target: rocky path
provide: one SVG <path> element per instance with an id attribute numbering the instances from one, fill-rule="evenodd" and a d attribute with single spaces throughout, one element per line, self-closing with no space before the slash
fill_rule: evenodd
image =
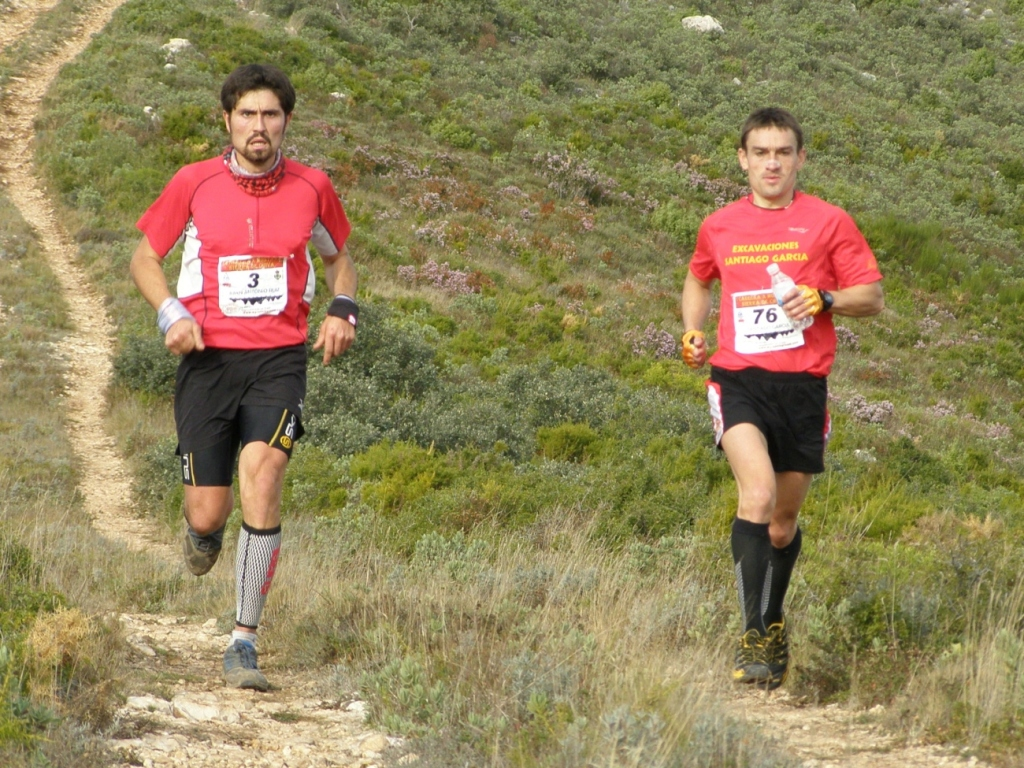
<path id="1" fill-rule="evenodd" d="M 326 768 L 336 766 L 359 768 L 381 765 L 381 753 L 390 747 L 401 747 L 400 742 L 364 727 L 365 704 L 353 695 L 339 697 L 340 682 L 328 675 L 297 674 L 275 667 L 273 656 L 262 666 L 275 687 L 265 695 L 225 688 L 216 674 L 227 640 L 213 619 L 198 624 L 185 618 L 138 614 L 121 616 L 121 623 L 145 684 L 136 690 L 120 713 L 120 723 L 108 743 L 132 765 L 219 768 Z M 417 757 L 399 750 L 395 752 L 398 764 L 413 764 Z"/>
<path id="2" fill-rule="evenodd" d="M 761 726 L 766 734 L 781 741 L 789 753 L 797 758 L 801 768 L 929 768 L 985 768 L 988 764 L 958 750 L 929 744 L 907 744 L 904 735 L 885 730 L 880 724 L 885 714 L 884 708 L 878 707 L 868 710 L 847 709 L 838 705 L 818 706 L 803 706 L 782 690 L 769 695 L 753 692 L 738 694 L 728 705 L 732 713 Z"/>
<path id="3" fill-rule="evenodd" d="M 316 675 L 279 666 L 272 654 L 260 659 L 274 687 L 264 694 L 226 689 L 218 678 L 226 637 L 214 620 L 135 613 L 120 618 L 134 660 L 129 697 L 110 736 L 109 745 L 128 764 L 149 768 L 176 766 L 192 768 L 320 768 L 330 766 L 363 768 L 382 764 L 382 752 L 389 749 L 389 764 L 416 764 L 418 757 L 403 750 L 400 742 L 364 727 L 365 704 L 352 695 L 340 694 L 342 684 L 319 671 Z M 61 285 L 76 330 L 63 342 L 69 370 L 66 383 L 70 437 L 81 468 L 83 502 L 98 531 L 130 548 L 145 550 L 173 568 L 181 568 L 177 553 L 156 528 L 132 511 L 129 474 L 104 425 L 106 393 L 111 377 L 114 332 L 101 299 L 75 261 L 77 248 L 61 226 L 33 166 L 33 124 L 44 94 L 62 65 L 76 57 L 125 0 L 97 0 L 87 3 L 61 48 L 6 85 L 0 117 L 0 142 L 3 148 L 0 182 L 24 218 L 37 231 L 44 253 Z M 738 695 L 729 705 L 734 714 L 761 725 L 767 734 L 783 743 L 804 768 L 923 768 L 935 766 L 983 766 L 976 759 L 934 746 L 906 744 L 902 736 L 882 730 L 877 713 L 852 711 L 836 707 L 800 707 L 784 693 L 772 695 Z M 0 49 L 29 34 L 36 19 L 56 6 L 57 0 L 11 0 L 0 7 Z"/>

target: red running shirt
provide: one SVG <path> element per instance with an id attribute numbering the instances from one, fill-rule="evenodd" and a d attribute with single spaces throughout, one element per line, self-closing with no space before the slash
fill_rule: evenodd
<path id="1" fill-rule="evenodd" d="M 340 251 L 352 230 L 337 194 L 325 173 L 287 159 L 283 178 L 274 192 L 261 198 L 248 194 L 239 187 L 221 156 L 182 167 L 136 224 L 163 259 L 180 242 L 185 243 L 176 294 L 201 326 L 206 346 L 227 349 L 268 349 L 305 343 L 308 329 L 307 319 L 316 283 L 309 246 L 311 242 L 322 256 L 331 257 Z"/>
<path id="2" fill-rule="evenodd" d="M 804 372 L 826 377 L 835 358 L 837 340 L 831 313 L 816 314 L 813 324 L 801 333 L 792 330 L 773 296 L 767 266 L 774 263 L 797 284 L 830 291 L 882 280 L 874 255 L 851 217 L 843 210 L 810 195 L 796 192 L 792 203 L 784 209 L 766 209 L 755 206 L 749 196 L 733 203 L 708 216 L 699 230 L 695 252 L 688 268 L 701 281 L 721 280 L 722 290 L 717 349 L 710 359 L 712 365 L 732 371 L 752 367 L 778 372 Z"/>

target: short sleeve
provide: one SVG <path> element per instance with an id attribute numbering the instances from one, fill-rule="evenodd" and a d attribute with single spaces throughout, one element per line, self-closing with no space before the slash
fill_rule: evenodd
<path id="1" fill-rule="evenodd" d="M 715 258 L 715 251 L 706 219 L 699 229 L 694 253 L 689 265 L 690 272 L 701 281 L 708 282 L 721 276 Z"/>
<path id="2" fill-rule="evenodd" d="M 318 221 L 313 230 L 311 241 L 321 255 L 326 256 L 332 256 L 338 253 L 343 247 L 351 231 L 351 226 L 340 200 L 329 179 L 324 176 L 318 190 L 319 204 Z"/>
<path id="3" fill-rule="evenodd" d="M 882 277 L 875 257 L 869 245 L 851 217 L 846 212 L 840 212 L 830 251 L 832 266 L 840 288 L 869 284 L 880 281 Z"/>
<path id="4" fill-rule="evenodd" d="M 155 251 L 163 258 L 168 254 L 182 236 L 190 218 L 190 208 L 191 186 L 187 179 L 187 167 L 178 171 L 164 189 L 160 195 L 138 221 L 136 226 L 144 234 Z"/>

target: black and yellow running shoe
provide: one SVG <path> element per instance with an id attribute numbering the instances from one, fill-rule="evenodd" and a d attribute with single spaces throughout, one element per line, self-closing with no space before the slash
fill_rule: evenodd
<path id="1" fill-rule="evenodd" d="M 770 625 L 765 638 L 763 660 L 768 672 L 764 679 L 757 684 L 767 690 L 773 690 L 782 685 L 788 675 L 789 661 L 788 634 L 784 617 L 780 622 Z"/>
<path id="2" fill-rule="evenodd" d="M 740 639 L 735 658 L 736 662 L 733 674 L 734 682 L 749 684 L 765 690 L 773 690 L 782 685 L 788 673 L 789 658 L 787 629 L 784 618 L 781 622 L 769 626 L 766 634 L 762 635 L 757 629 L 748 630 Z"/>
<path id="3" fill-rule="evenodd" d="M 750 629 L 740 638 L 735 657 L 735 667 L 733 673 L 733 678 L 735 682 L 747 684 L 755 683 L 761 680 L 769 673 L 764 658 L 765 637 L 756 629 Z"/>

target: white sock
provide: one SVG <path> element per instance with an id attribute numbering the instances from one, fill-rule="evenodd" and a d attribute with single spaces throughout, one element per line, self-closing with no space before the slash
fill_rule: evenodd
<path id="1" fill-rule="evenodd" d="M 254 646 L 256 645 L 257 635 L 253 630 L 253 632 L 235 629 L 231 634 L 231 642 L 229 645 L 234 643 L 235 640 L 243 640 L 248 642 Z"/>

